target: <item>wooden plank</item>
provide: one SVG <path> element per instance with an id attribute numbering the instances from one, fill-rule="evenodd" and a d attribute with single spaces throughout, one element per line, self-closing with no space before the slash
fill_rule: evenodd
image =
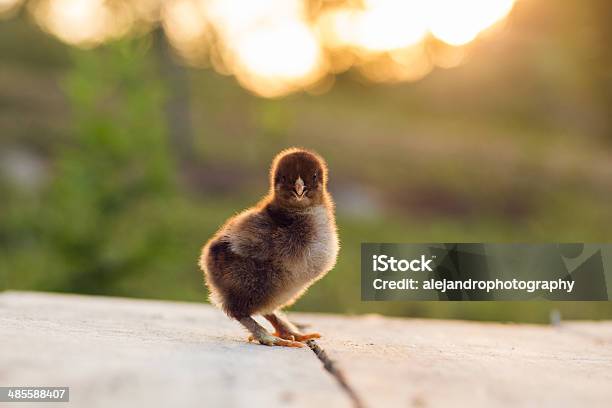
<path id="1" fill-rule="evenodd" d="M 9 292 L 0 295 L 0 385 L 71 386 L 71 407 L 235 406 L 310 406 L 350 407 L 350 400 L 309 349 L 272 348 L 245 343 L 245 332 L 219 312 L 208 305 L 112 298 Z M 612 398 L 612 322 L 564 323 L 559 327 L 432 320 L 396 319 L 377 316 L 350 317 L 329 315 L 293 314 L 292 319 L 324 334 L 319 343 L 367 407 L 408 406 L 426 407 L 449 406 L 608 406 Z"/>
<path id="2" fill-rule="evenodd" d="M 350 406 L 350 401 L 308 348 L 298 349 L 265 347 L 245 342 L 246 334 L 237 324 L 209 306 L 196 304 L 68 295 L 15 292 L 0 293 L 0 386 L 70 386 L 70 407 L 260 407 Z M 45 407 L 68 405 L 60 403 L 44 403 Z M 10 404 L 24 408 L 26 403 Z"/>
<path id="3" fill-rule="evenodd" d="M 355 318 L 311 315 L 298 318 L 307 320 L 323 333 L 323 337 L 318 343 L 334 359 L 368 407 L 409 406 L 425 407 L 474 406 L 489 407 L 496 406 L 609 407 L 612 400 L 612 322 L 563 323 L 560 327 L 511 324 L 479 323 L 455 321 L 396 319 L 373 316 Z"/>

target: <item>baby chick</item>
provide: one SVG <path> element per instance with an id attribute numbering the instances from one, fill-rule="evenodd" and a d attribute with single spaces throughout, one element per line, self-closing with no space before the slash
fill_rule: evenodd
<path id="1" fill-rule="evenodd" d="M 318 333 L 303 334 L 279 312 L 282 308 L 292 304 L 316 281 L 324 276 L 335 264 L 339 248 L 335 222 L 333 201 L 326 189 L 328 175 L 325 162 L 318 154 L 302 149 L 292 148 L 280 152 L 273 161 L 270 171 L 270 191 L 257 205 L 229 219 L 203 248 L 199 263 L 205 275 L 205 280 L 211 294 L 211 301 L 248 329 L 255 340 L 262 344 L 295 347 L 303 347 L 303 341 L 320 337 Z M 271 334 L 251 317 L 256 314 L 261 314 L 272 324 L 276 332 Z"/>

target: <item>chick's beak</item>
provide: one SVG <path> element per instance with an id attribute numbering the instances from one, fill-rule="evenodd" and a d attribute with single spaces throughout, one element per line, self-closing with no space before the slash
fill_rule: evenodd
<path id="1" fill-rule="evenodd" d="M 304 183 L 300 176 L 298 178 L 295 183 L 295 190 L 299 198 L 300 197 L 301 197 L 303 193 L 304 189 Z"/>

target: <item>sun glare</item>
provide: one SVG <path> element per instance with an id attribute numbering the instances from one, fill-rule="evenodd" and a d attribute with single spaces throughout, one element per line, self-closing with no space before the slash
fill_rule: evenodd
<path id="1" fill-rule="evenodd" d="M 275 78 L 284 81 L 294 81 L 309 75 L 316 69 L 321 57 L 319 43 L 309 27 L 304 24 L 293 22 L 270 29 L 256 31 L 236 42 L 235 49 L 238 62 L 248 71 L 257 76 Z"/>
<path id="2" fill-rule="evenodd" d="M 515 0 L 465 0 L 461 1 L 445 0 L 432 0 L 431 5 L 434 10 L 430 15 L 430 31 L 437 38 L 451 45 L 457 46 L 464 45 L 475 39 L 481 32 L 502 19 L 509 13 Z"/>
<path id="3" fill-rule="evenodd" d="M 223 74 L 233 74 L 243 86 L 262 96 L 274 97 L 309 88 L 328 76 L 354 67 L 367 79 L 376 82 L 415 81 L 424 77 L 436 66 L 447 68 L 459 65 L 466 59 L 466 47 L 482 33 L 506 18 L 516 0 L 353 0 L 326 2 L 313 9 L 306 0 L 134 0 L 130 2 L 119 2 L 108 0 L 40 0 L 30 3 L 29 9 L 41 27 L 68 43 L 83 46 L 92 46 L 124 34 L 137 23 L 161 24 L 171 44 L 188 63 L 210 65 Z M 0 11 L 13 9 L 22 0 L 0 0 Z"/>
<path id="4" fill-rule="evenodd" d="M 307 24 L 303 2 L 299 0 L 253 0 L 248 2 L 233 0 L 210 0 L 209 15 L 215 28 L 222 38 L 221 45 L 224 64 L 238 79 L 245 87 L 263 96 L 271 97 L 280 96 L 305 87 L 314 83 L 324 75 L 321 45 L 312 28 Z"/>
<path id="5" fill-rule="evenodd" d="M 385 0 L 368 0 L 364 11 L 355 14 L 352 40 L 356 45 L 372 51 L 388 51 L 402 48 L 413 45 L 423 40 L 427 33 L 426 16 L 423 8 L 419 6 L 419 2 L 408 0 L 403 1 Z"/>

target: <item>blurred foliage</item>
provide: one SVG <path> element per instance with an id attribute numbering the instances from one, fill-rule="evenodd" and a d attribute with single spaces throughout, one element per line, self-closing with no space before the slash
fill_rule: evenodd
<path id="1" fill-rule="evenodd" d="M 148 275 L 167 268 L 179 253 L 182 245 L 178 236 L 187 224 L 175 216 L 174 209 L 182 207 L 175 183 L 174 164 L 170 154 L 163 110 L 164 91 L 158 76 L 142 42 L 116 44 L 96 52 L 73 52 L 74 65 L 62 84 L 71 109 L 72 138 L 58 149 L 53 178 L 44 192 L 35 200 L 11 195 L 3 225 L 9 227 L 4 236 L 2 272 L 8 276 L 7 287 L 87 293 L 130 293 L 121 289 L 126 280 L 141 279 L 145 287 L 164 287 L 160 282 L 147 282 Z"/>
<path id="2" fill-rule="evenodd" d="M 546 322 L 551 309 L 559 309 L 565 318 L 612 318 L 610 302 L 360 302 L 359 243 L 368 241 L 407 242 L 447 241 L 484 242 L 611 241 L 610 136 L 600 131 L 607 128 L 608 96 L 600 98 L 601 67 L 580 56 L 589 53 L 569 23 L 575 16 L 576 4 L 560 7 L 550 21 L 544 5 L 525 2 L 531 9 L 517 24 L 524 41 L 513 37 L 504 43 L 485 44 L 475 51 L 472 62 L 454 70 L 437 71 L 421 82 L 383 87 L 356 83 L 349 74 L 338 77 L 332 91 L 322 96 L 296 95 L 280 100 L 264 100 L 248 94 L 231 79 L 203 70 L 185 70 L 191 109 L 185 116 L 192 121 L 195 162 L 185 166 L 174 148 L 178 136 L 170 130 L 168 113 L 177 78 L 168 78 L 173 72 L 161 69 L 158 49 L 147 36 L 87 51 L 71 51 L 32 32 L 18 21 L 0 23 L 0 51 L 10 62 L 0 64 L 0 198 L 0 289 L 44 290 L 194 301 L 203 301 L 206 295 L 196 263 L 201 246 L 228 217 L 255 202 L 266 189 L 268 162 L 278 150 L 294 144 L 317 149 L 328 159 L 342 245 L 337 267 L 294 306 L 294 310 L 511 321 Z M 24 150 L 41 162 L 40 187 L 26 188 L 7 172 L 11 152 Z M 610 52 L 597 42 L 598 58 L 609 60 Z M 15 47 L 8 35 L 24 40 L 28 47 Z M 610 29 L 605 20 L 591 29 L 599 33 Z"/>

